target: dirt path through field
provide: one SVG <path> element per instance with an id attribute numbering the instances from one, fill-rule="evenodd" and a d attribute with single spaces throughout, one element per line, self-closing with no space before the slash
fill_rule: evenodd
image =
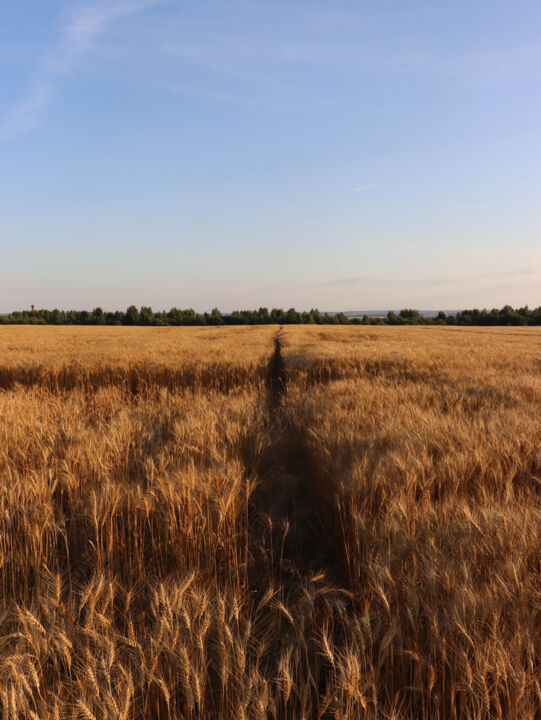
<path id="1" fill-rule="evenodd" d="M 274 339 L 274 351 L 269 361 L 268 367 L 267 384 L 269 409 L 271 413 L 275 413 L 280 410 L 281 404 L 287 390 L 287 376 L 285 366 L 282 355 L 282 329 L 279 330 Z"/>
<path id="2" fill-rule="evenodd" d="M 325 526 L 322 513 L 318 511 L 316 490 L 287 403 L 287 372 L 282 354 L 282 328 L 274 339 L 274 351 L 269 360 L 267 380 L 267 414 L 266 421 L 271 442 L 260 454 L 256 471 L 259 482 L 252 495 L 250 505 L 251 533 L 255 572 L 270 568 L 282 581 L 286 578 L 304 580 L 322 573 L 330 583 L 340 582 L 342 562 L 333 546 L 332 535 Z"/>

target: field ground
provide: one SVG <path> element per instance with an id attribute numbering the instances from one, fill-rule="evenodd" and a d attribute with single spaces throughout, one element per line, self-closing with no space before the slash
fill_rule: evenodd
<path id="1" fill-rule="evenodd" d="M 541 331 L 534 328 L 368 327 L 100 328 L 0 327 L 0 716 L 4 719 L 258 719 L 535 720 L 541 716 L 541 509 L 540 502 L 541 456 Z"/>

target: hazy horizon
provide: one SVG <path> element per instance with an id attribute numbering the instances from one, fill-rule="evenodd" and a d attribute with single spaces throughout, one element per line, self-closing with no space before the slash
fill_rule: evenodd
<path id="1" fill-rule="evenodd" d="M 175 0 L 91 0 L 80 2 L 23 0 L 0 7 L 0 312 L 36 307 L 125 309 L 129 304 L 228 311 L 261 306 L 321 310 L 425 308 L 433 309 L 541 305 L 541 42 L 541 5 L 532 1 L 437 4 L 421 0 L 380 3 L 284 1 L 183 3 Z"/>

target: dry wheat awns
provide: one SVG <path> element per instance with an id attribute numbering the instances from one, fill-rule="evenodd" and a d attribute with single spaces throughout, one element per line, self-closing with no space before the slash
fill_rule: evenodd
<path id="1" fill-rule="evenodd" d="M 279 335 L 286 392 L 268 378 L 278 328 L 72 328 L 0 327 L 0 718 L 8 720 L 112 719 L 320 720 L 537 720 L 541 715 L 541 535 L 541 332 L 535 328 L 285 327 Z"/>

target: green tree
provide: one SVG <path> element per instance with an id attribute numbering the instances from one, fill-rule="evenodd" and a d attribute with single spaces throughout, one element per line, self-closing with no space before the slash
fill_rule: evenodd
<path id="1" fill-rule="evenodd" d="M 144 325 L 152 325 L 154 322 L 154 314 L 151 307 L 143 306 L 140 311 L 139 318 L 139 324 Z"/>
<path id="2" fill-rule="evenodd" d="M 434 321 L 438 324 L 446 324 L 447 318 L 446 314 L 442 311 L 439 311 Z"/>
<path id="3" fill-rule="evenodd" d="M 287 312 L 284 321 L 289 324 L 296 324 L 300 322 L 300 316 L 298 312 L 293 308 L 290 308 Z"/>
<path id="4" fill-rule="evenodd" d="M 124 325 L 137 325 L 139 322 L 139 312 L 135 304 L 128 307 L 124 316 Z"/>
<path id="5" fill-rule="evenodd" d="M 394 311 L 389 311 L 387 315 L 387 322 L 392 325 L 396 325 L 403 324 L 403 318 L 398 316 Z"/>
<path id="6" fill-rule="evenodd" d="M 224 318 L 222 314 L 219 309 L 215 307 L 212 310 L 207 320 L 208 324 L 213 325 L 222 325 L 225 323 Z"/>
<path id="7" fill-rule="evenodd" d="M 413 309 L 402 309 L 399 314 L 400 318 L 406 322 L 406 323 L 417 324 L 421 321 L 421 317 L 418 311 Z"/>
<path id="8" fill-rule="evenodd" d="M 98 306 L 92 311 L 92 319 L 95 324 L 102 324 L 105 322 L 105 318 L 104 313 L 102 308 Z"/>

